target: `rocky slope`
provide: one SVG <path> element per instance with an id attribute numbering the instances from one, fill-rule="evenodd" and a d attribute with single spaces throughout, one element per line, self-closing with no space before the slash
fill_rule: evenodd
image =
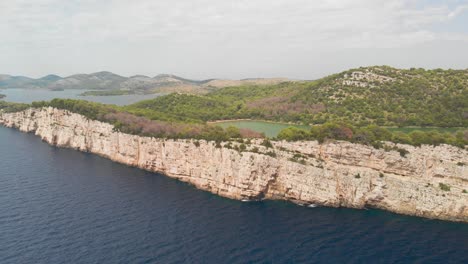
<path id="1" fill-rule="evenodd" d="M 331 142 L 323 144 L 314 141 L 302 142 L 273 142 L 273 148 L 267 148 L 261 145 L 261 140 L 253 140 L 244 153 L 225 146 L 230 143 L 222 143 L 223 147 L 217 147 L 214 142 L 187 140 L 168 140 L 135 136 L 113 131 L 113 125 L 87 119 L 80 115 L 66 111 L 50 108 L 43 108 L 14 113 L 0 113 L 0 123 L 8 127 L 14 127 L 26 132 L 33 132 L 52 145 L 67 147 L 100 155 L 121 163 L 160 173 L 192 184 L 196 187 L 229 198 L 243 200 L 277 199 L 290 201 L 304 205 L 314 204 L 327 206 L 359 208 L 372 207 L 399 213 L 438 219 L 468 222 L 468 174 L 466 164 L 468 164 L 468 151 L 446 145 L 414 147 L 405 145 L 397 145 L 409 151 L 404 158 L 396 151 L 388 151 L 346 142 Z"/>

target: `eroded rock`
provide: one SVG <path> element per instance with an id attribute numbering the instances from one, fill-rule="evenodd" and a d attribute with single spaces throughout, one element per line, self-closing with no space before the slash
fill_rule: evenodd
<path id="1" fill-rule="evenodd" d="M 354 208 L 374 207 L 398 213 L 447 220 L 468 222 L 468 194 L 462 191 L 468 189 L 468 173 L 465 166 L 459 164 L 468 164 L 468 154 L 466 150 L 446 145 L 416 147 L 398 144 L 398 148 L 404 148 L 410 152 L 403 158 L 398 152 L 371 148 L 373 147 L 338 141 L 321 144 L 315 141 L 291 142 L 273 142 L 274 149 L 268 149 L 261 145 L 262 140 L 252 140 L 245 153 L 228 148 L 217 148 L 213 142 L 201 141 L 197 144 L 192 140 L 168 140 L 124 134 L 113 130 L 113 126 L 102 122 L 90 120 L 83 116 L 66 111 L 52 108 L 43 108 L 14 113 L 0 113 L 0 123 L 8 127 L 13 127 L 25 132 L 33 132 L 47 142 L 60 147 L 66 147 L 97 154 L 117 162 L 164 174 L 192 184 L 197 188 L 232 199 L 245 200 L 277 199 L 286 200 L 305 205 L 310 204 L 338 207 L 342 206 Z M 440 188 L 439 183 L 450 186 L 450 191 L 445 191 Z M 271 157 L 265 153 L 275 150 L 276 157 Z M 294 154 L 299 154 L 303 157 L 299 160 L 293 159 Z M 259 153 L 248 152 L 254 148 L 258 148 Z"/>

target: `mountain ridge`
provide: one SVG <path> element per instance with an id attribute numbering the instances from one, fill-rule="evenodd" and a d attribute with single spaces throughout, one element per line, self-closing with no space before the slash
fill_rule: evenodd
<path id="1" fill-rule="evenodd" d="M 153 77 L 142 75 L 135 75 L 128 77 L 123 76 L 107 71 L 100 71 L 87 74 L 80 73 L 63 77 L 54 74 L 50 74 L 37 79 L 24 76 L 16 76 L 4 74 L 0 74 L 0 87 L 5 89 L 12 88 L 39 89 L 64 90 L 69 89 L 96 90 L 130 91 L 133 93 L 140 93 L 144 94 L 148 93 L 167 92 L 206 93 L 214 89 L 245 84 L 277 83 L 281 81 L 286 81 L 289 79 L 281 78 L 253 78 L 238 80 L 212 79 L 200 80 L 194 80 L 185 78 L 172 74 L 159 74 Z"/>

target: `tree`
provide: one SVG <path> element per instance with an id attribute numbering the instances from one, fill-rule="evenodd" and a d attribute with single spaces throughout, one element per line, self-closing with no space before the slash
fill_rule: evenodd
<path id="1" fill-rule="evenodd" d="M 228 126 L 230 127 L 226 128 L 226 133 L 229 138 L 241 138 L 241 133 L 239 128 L 232 126 Z"/>
<path id="2" fill-rule="evenodd" d="M 306 130 L 295 127 L 289 127 L 280 131 L 280 132 L 277 137 L 277 138 L 281 140 L 294 141 L 310 139 L 311 135 L 310 136 L 310 132 L 306 131 Z"/>

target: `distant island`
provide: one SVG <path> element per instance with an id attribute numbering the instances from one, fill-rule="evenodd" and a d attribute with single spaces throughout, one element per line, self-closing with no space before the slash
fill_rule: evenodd
<path id="1" fill-rule="evenodd" d="M 0 88 L 46 89 L 53 91 L 60 91 L 73 89 L 82 90 L 94 90 L 82 94 L 83 96 L 94 95 L 98 96 L 115 95 L 165 93 L 175 92 L 195 94 L 205 94 L 218 89 L 230 86 L 249 85 L 267 85 L 276 84 L 290 80 L 283 78 L 270 78 L 265 79 L 259 78 L 236 80 L 215 79 L 199 80 L 192 80 L 170 74 L 161 74 L 154 77 L 139 75 L 128 77 L 121 76 L 110 72 L 103 71 L 90 74 L 77 74 L 66 77 L 62 77 L 57 75 L 50 75 L 37 79 L 22 76 L 0 75 Z"/>
<path id="2" fill-rule="evenodd" d="M 0 99 L 2 99 L 6 97 L 6 95 L 2 94 L 0 94 Z"/>
<path id="3" fill-rule="evenodd" d="M 66 89 L 62 88 L 52 88 L 48 90 L 52 91 L 63 91 Z"/>

